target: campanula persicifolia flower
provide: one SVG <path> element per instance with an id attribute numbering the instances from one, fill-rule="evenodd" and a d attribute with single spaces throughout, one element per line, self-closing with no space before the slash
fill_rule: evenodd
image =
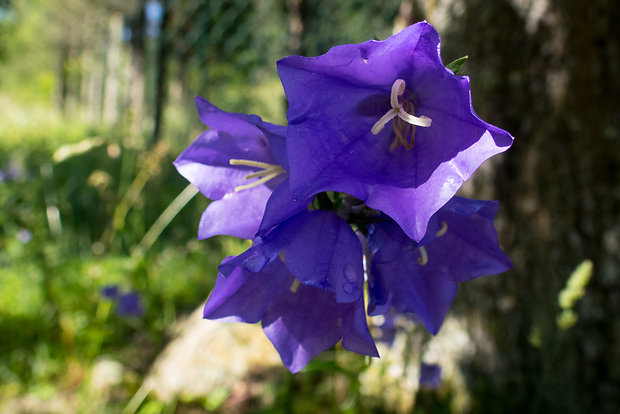
<path id="1" fill-rule="evenodd" d="M 373 254 L 369 279 L 369 315 L 387 314 L 392 307 L 400 312 L 412 315 L 423 322 L 428 331 L 433 334 L 437 333 L 457 292 L 458 283 L 467 281 L 477 277 L 504 272 L 511 267 L 511 262 L 499 247 L 493 221 L 499 205 L 497 201 L 485 201 L 454 197 L 434 215 L 430 222 L 428 233 L 420 243 L 411 239 L 392 221 L 379 222 L 371 225 L 369 231 L 369 247 Z"/>
<path id="2" fill-rule="evenodd" d="M 337 302 L 342 303 L 355 301 L 363 296 L 363 266 L 362 247 L 357 236 L 346 221 L 332 212 L 323 210 L 303 211 L 280 223 L 262 237 L 255 238 L 252 246 L 245 252 L 220 266 L 220 270 L 225 276 L 237 266 L 252 272 L 259 272 L 269 263 L 277 259 L 283 253 L 286 265 L 294 277 L 306 285 L 321 288 L 332 292 Z"/>
<path id="3" fill-rule="evenodd" d="M 250 272 L 235 265 L 226 276 L 219 274 L 214 288 L 204 308 L 204 317 L 210 319 L 222 319 L 250 323 L 261 322 L 264 332 L 279 353 L 284 364 L 292 373 L 298 372 L 315 356 L 333 346 L 341 339 L 343 348 L 365 355 L 379 356 L 367 326 L 363 296 L 352 302 L 338 303 L 333 293 L 321 288 L 304 285 L 292 275 L 285 264 L 279 258 L 267 264 L 259 272 Z"/>
<path id="4" fill-rule="evenodd" d="M 380 210 L 395 220 L 409 237 L 419 242 L 424 236 L 429 218 L 455 194 L 460 187 L 486 159 L 509 148 L 513 140 L 509 133 L 485 122 L 476 115 L 471 104 L 469 78 L 456 75 L 443 65 L 439 52 L 439 35 L 426 21 L 411 26 L 385 40 L 337 46 L 318 57 L 290 56 L 278 61 L 278 70 L 289 104 L 288 114 L 287 147 L 291 189 L 294 197 L 300 200 L 324 191 L 338 191 L 352 195 L 364 201 L 369 207 Z"/>
<path id="5" fill-rule="evenodd" d="M 289 190 L 285 144 L 286 128 L 264 122 L 258 116 L 223 112 L 202 98 L 196 97 L 196 105 L 200 119 L 211 128 L 200 135 L 177 159 L 174 163 L 178 171 L 207 197 L 214 200 L 207 208 L 201 217 L 198 234 L 200 239 L 223 234 L 248 239 L 252 238 L 260 228 L 268 229 L 283 219 L 306 208 L 307 203 L 293 201 Z M 268 202 L 273 205 L 268 215 L 264 217 L 265 208 Z"/>

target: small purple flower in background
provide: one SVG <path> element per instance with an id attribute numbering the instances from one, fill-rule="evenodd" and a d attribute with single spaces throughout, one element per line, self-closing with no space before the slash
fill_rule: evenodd
<path id="1" fill-rule="evenodd" d="M 420 367 L 420 378 L 419 383 L 420 387 L 424 387 L 428 388 L 435 389 L 439 388 L 441 384 L 441 375 L 442 371 L 441 366 L 436 364 L 432 364 L 422 363 Z"/>
<path id="2" fill-rule="evenodd" d="M 114 284 L 106 284 L 101 290 L 101 296 L 107 299 L 114 300 L 118 298 L 119 293 L 119 289 L 118 285 Z"/>
<path id="3" fill-rule="evenodd" d="M 122 293 L 118 295 L 116 313 L 120 316 L 142 316 L 144 312 L 144 308 L 141 302 L 141 300 L 138 294 L 134 292 L 130 292 L 126 293 Z"/>
<path id="4" fill-rule="evenodd" d="M 290 194 L 287 177 L 288 162 L 286 156 L 285 144 L 286 128 L 264 122 L 258 116 L 223 112 L 202 98 L 196 97 L 196 104 L 200 119 L 208 126 L 212 128 L 199 136 L 177 159 L 174 164 L 181 175 L 197 187 L 207 197 L 214 200 L 206 209 L 200 221 L 198 236 L 200 240 L 216 235 L 229 235 L 250 240 L 260 229 L 268 229 L 282 220 L 306 208 L 308 202 L 294 202 Z M 269 214 L 265 214 L 265 207 L 270 204 Z"/>
<path id="5" fill-rule="evenodd" d="M 204 308 L 204 317 L 210 319 L 223 319 L 227 321 L 254 323 L 261 321 L 264 332 L 277 350 L 285 366 L 293 373 L 300 371 L 312 358 L 333 346 L 341 339 L 343 348 L 365 355 L 379 356 L 367 326 L 363 297 L 359 296 L 355 301 L 347 303 L 338 303 L 333 293 L 317 287 L 306 286 L 293 276 L 281 260 L 277 259 L 265 265 L 261 271 L 251 272 L 235 266 L 226 276 L 219 274 L 214 288 Z"/>
<path id="6" fill-rule="evenodd" d="M 110 301 L 116 302 L 116 314 L 123 317 L 132 316 L 142 316 L 144 312 L 144 308 L 139 295 L 135 292 L 122 292 L 118 285 L 114 284 L 107 284 L 101 289 L 100 293 L 103 298 Z"/>
<path id="7" fill-rule="evenodd" d="M 444 66 L 439 55 L 439 36 L 432 26 L 422 21 L 385 40 L 336 46 L 324 55 L 316 57 L 290 56 L 278 61 L 278 70 L 289 104 L 288 116 L 287 150 L 290 166 L 290 183 L 293 196 L 300 199 L 325 191 L 338 191 L 355 196 L 371 207 L 382 211 L 395 220 L 408 236 L 418 241 L 425 235 L 428 220 L 460 187 L 486 159 L 509 148 L 513 140 L 509 133 L 481 120 L 474 112 L 471 104 L 469 78 L 455 75 Z"/>

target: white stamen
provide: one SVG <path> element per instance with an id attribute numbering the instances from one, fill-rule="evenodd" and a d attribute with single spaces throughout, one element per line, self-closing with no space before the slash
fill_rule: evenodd
<path id="1" fill-rule="evenodd" d="M 441 229 L 436 233 L 436 237 L 440 237 L 444 235 L 447 231 L 448 230 L 448 226 L 446 222 L 445 221 L 441 221 Z"/>
<path id="2" fill-rule="evenodd" d="M 426 250 L 424 246 L 419 246 L 418 248 L 420 253 L 420 257 L 417 260 L 419 264 L 423 266 L 427 264 L 428 262 L 428 255 Z"/>
<path id="3" fill-rule="evenodd" d="M 271 164 L 257 161 L 237 159 L 229 159 L 229 165 L 239 165 L 260 168 L 263 170 L 246 175 L 244 179 L 248 179 L 262 177 L 260 179 L 245 185 L 235 187 L 235 192 L 237 192 L 258 186 L 285 172 L 284 168 L 278 165 Z"/>
<path id="4" fill-rule="evenodd" d="M 394 83 L 391 90 L 390 101 L 392 108 L 388 111 L 375 123 L 371 129 L 371 131 L 375 136 L 380 132 L 389 121 L 397 116 L 404 121 L 412 125 L 424 127 L 431 127 L 432 120 L 428 117 L 424 116 L 417 117 L 406 112 L 398 98 L 403 95 L 406 86 L 405 81 L 401 79 L 397 79 Z"/>

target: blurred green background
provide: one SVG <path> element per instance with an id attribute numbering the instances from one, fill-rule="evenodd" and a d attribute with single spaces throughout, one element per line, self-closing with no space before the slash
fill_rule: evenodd
<path id="1" fill-rule="evenodd" d="M 381 1 L 255 0 L 0 0 L 0 413 L 132 412 L 148 413 L 255 412 L 347 412 L 620 413 L 620 96 L 619 2 L 615 0 L 385 0 Z M 502 201 L 497 224 L 503 246 L 516 265 L 509 273 L 464 284 L 441 334 L 435 339 L 403 320 L 394 346 L 381 348 L 382 360 L 374 361 L 337 351 L 326 352 L 300 374 L 292 376 L 249 338 L 258 331 L 233 332 L 224 348 L 245 350 L 255 361 L 232 373 L 233 357 L 215 369 L 206 361 L 190 360 L 188 368 L 171 362 L 172 369 L 205 386 L 196 391 L 183 384 L 168 389 L 156 381 L 173 376 L 163 368 L 175 350 L 161 353 L 172 338 L 188 337 L 193 325 L 184 318 L 200 307 L 211 291 L 220 259 L 243 249 L 243 242 L 224 237 L 195 241 L 199 217 L 209 201 L 192 193 L 171 162 L 204 128 L 194 112 L 193 96 L 201 95 L 226 111 L 255 113 L 273 123 L 286 123 L 286 101 L 276 73 L 275 60 L 290 54 L 318 55 L 337 44 L 383 39 L 407 25 L 426 18 L 441 33 L 443 62 L 469 55 L 462 72 L 471 76 L 474 107 L 482 118 L 511 132 L 517 138 L 511 150 L 484 165 L 462 191 L 463 195 Z M 438 362 L 444 370 L 439 388 L 418 387 L 419 361 Z M 196 342 L 190 352 L 214 357 L 220 336 L 208 331 L 212 344 Z M 134 300 L 124 314 L 120 299 L 106 298 L 101 289 L 114 286 Z M 200 377 L 215 372 L 211 383 Z"/>

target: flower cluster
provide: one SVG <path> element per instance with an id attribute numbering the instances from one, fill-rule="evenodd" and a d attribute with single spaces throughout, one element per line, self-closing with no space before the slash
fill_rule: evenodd
<path id="1" fill-rule="evenodd" d="M 224 112 L 202 98 L 195 98 L 199 115 L 208 128 L 175 160 L 176 169 L 212 201 L 201 217 L 198 233 L 201 240 L 219 234 L 251 239 L 253 245 L 239 256 L 226 258 L 219 267 L 218 279 L 204 309 L 205 318 L 260 323 L 290 372 L 298 372 L 315 356 L 340 342 L 343 348 L 365 355 L 379 356 L 367 324 L 367 317 L 395 312 L 404 313 L 421 322 L 433 335 L 438 331 L 456 293 L 458 283 L 510 269 L 510 261 L 500 249 L 493 222 L 498 202 L 465 199 L 454 195 L 484 160 L 507 149 L 513 140 L 510 134 L 479 119 L 471 105 L 469 80 L 444 67 L 439 54 L 439 36 L 430 25 L 422 21 L 385 40 L 338 46 L 319 57 L 290 56 L 278 61 L 278 70 L 289 104 L 287 127 L 267 123 L 257 116 Z"/>

